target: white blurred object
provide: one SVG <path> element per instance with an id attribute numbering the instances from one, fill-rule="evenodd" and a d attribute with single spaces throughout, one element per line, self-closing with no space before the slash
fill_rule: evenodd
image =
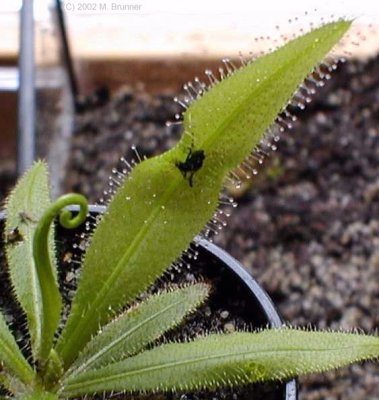
<path id="1" fill-rule="evenodd" d="M 118 57 L 180 57 L 184 55 L 199 57 L 218 57 L 235 55 L 240 51 L 247 53 L 251 51 L 256 53 L 273 45 L 273 41 L 278 34 L 287 34 L 298 33 L 300 28 L 308 28 L 311 21 L 317 25 L 321 20 L 329 21 L 332 16 L 354 18 L 356 29 L 362 31 L 367 40 L 358 39 L 359 46 L 355 46 L 352 51 L 355 56 L 373 54 L 379 51 L 379 0 L 349 0 L 319 1 L 288 0 L 282 3 L 275 0 L 267 0 L 260 2 L 248 2 L 244 0 L 220 0 L 216 2 L 197 0 L 182 2 L 170 0 L 61 0 L 67 18 L 72 46 L 76 57 L 91 58 Z M 2 29 L 3 38 L 0 42 L 0 52 L 9 51 L 12 46 L 15 54 L 17 50 L 17 39 L 13 40 L 9 32 L 11 25 L 15 26 L 13 36 L 17 35 L 17 20 L 9 21 L 10 13 L 16 13 L 21 4 L 21 0 L 0 0 L 0 25 Z M 47 19 L 48 6 L 53 0 L 35 0 L 35 10 L 36 20 L 42 24 Z M 264 39 L 255 42 L 254 38 L 264 36 Z M 279 24 L 280 30 L 275 29 Z"/>
<path id="2" fill-rule="evenodd" d="M 361 44 L 348 51 L 357 56 L 371 54 L 378 51 L 379 2 L 366 0 L 343 0 L 330 2 L 292 0 L 284 2 L 269 0 L 257 3 L 240 0 L 231 1 L 221 0 L 216 3 L 197 0 L 189 2 L 142 0 L 131 0 L 93 1 L 93 10 L 80 9 L 74 1 L 64 0 L 62 4 L 66 11 L 74 52 L 78 57 L 167 57 L 184 56 L 213 57 L 234 56 L 240 51 L 247 54 L 251 51 L 256 53 L 281 43 L 280 35 L 298 34 L 301 28 L 307 30 L 312 22 L 315 26 L 339 17 L 355 18 L 355 31 L 361 31 L 368 38 L 364 41 L 353 33 L 350 37 Z M 126 11 L 124 6 L 139 5 L 138 11 Z M 117 4 L 121 10 L 111 8 L 111 4 Z"/>

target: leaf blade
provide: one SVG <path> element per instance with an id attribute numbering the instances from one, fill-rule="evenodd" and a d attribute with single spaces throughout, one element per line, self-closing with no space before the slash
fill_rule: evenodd
<path id="1" fill-rule="evenodd" d="M 8 328 L 2 313 L 0 313 L 0 362 L 7 372 L 12 374 L 16 376 L 19 380 L 25 384 L 30 384 L 33 380 L 35 375 L 33 369 L 24 357 L 21 352 L 12 334 Z"/>
<path id="2" fill-rule="evenodd" d="M 22 394 L 24 395 L 18 396 L 15 398 L 18 400 L 58 400 L 58 396 L 57 395 L 53 393 L 36 390 L 32 393 Z"/>
<path id="3" fill-rule="evenodd" d="M 337 332 L 312 332 L 286 328 L 284 329 L 265 330 L 257 333 L 238 333 L 227 335 L 212 335 L 187 343 L 175 343 L 164 345 L 130 358 L 95 371 L 89 371 L 72 378 L 64 383 L 63 393 L 70 397 L 82 394 L 116 390 L 152 392 L 163 391 L 190 391 L 223 386 L 231 386 L 262 381 L 292 378 L 300 374 L 326 371 L 355 362 L 377 357 L 379 353 L 379 337 Z"/>
<path id="4" fill-rule="evenodd" d="M 151 296 L 131 310 L 104 327 L 99 334 L 90 341 L 68 372 L 69 375 L 75 375 L 84 371 L 95 369 L 137 353 L 149 344 L 159 338 L 165 332 L 181 323 L 186 316 L 204 302 L 209 293 L 209 285 L 202 283 L 193 285 Z"/>
<path id="5" fill-rule="evenodd" d="M 288 43 L 279 49 L 260 58 L 235 72 L 232 76 L 222 81 L 198 100 L 192 103 L 185 112 L 184 119 L 185 128 L 191 131 L 191 135 L 198 142 L 198 146 L 211 156 L 216 150 L 223 153 L 217 155 L 222 161 L 223 167 L 227 170 L 234 168 L 242 162 L 253 146 L 257 145 L 263 133 L 286 106 L 298 87 L 347 31 L 351 25 L 351 21 L 340 21 L 326 24 Z M 192 139 L 187 134 L 185 146 Z M 233 133 L 233 140 L 229 137 Z"/>
<path id="6" fill-rule="evenodd" d="M 17 299 L 26 315 L 30 332 L 32 349 L 34 358 L 37 359 L 44 343 L 44 326 L 48 317 L 44 308 L 40 282 L 33 256 L 33 239 L 38 223 L 44 212 L 50 205 L 47 164 L 40 161 L 34 164 L 19 181 L 7 200 L 6 207 L 6 229 L 7 235 L 16 230 L 20 235 L 19 240 L 14 243 L 7 241 L 6 246 L 6 252 L 11 280 Z M 54 257 L 54 238 L 53 227 L 49 233 L 49 243 L 52 266 L 56 265 Z M 54 267 L 52 272 L 56 277 L 56 271 Z"/>
<path id="7" fill-rule="evenodd" d="M 107 322 L 112 315 L 145 290 L 181 253 L 212 217 L 218 205 L 218 196 L 228 172 L 246 157 L 284 106 L 296 88 L 349 27 L 351 23 L 343 21 L 325 26 L 316 32 L 302 36 L 270 55 L 249 65 L 223 81 L 190 106 L 184 116 L 184 136 L 177 146 L 160 156 L 141 162 L 132 172 L 113 198 L 103 219 L 97 227 L 85 257 L 81 278 L 69 318 L 57 348 L 67 368 L 100 326 Z M 186 160 L 193 141 L 196 149 L 205 150 L 205 161 L 197 171 L 191 186 L 178 166 Z M 271 77 L 257 82 L 257 77 L 265 73 Z M 278 93 L 279 76 L 281 81 L 285 82 Z M 239 107 L 228 107 L 234 100 L 238 103 Z M 297 66 L 293 72 L 291 65 L 295 58 Z M 128 281 L 128 291 L 123 289 Z"/>

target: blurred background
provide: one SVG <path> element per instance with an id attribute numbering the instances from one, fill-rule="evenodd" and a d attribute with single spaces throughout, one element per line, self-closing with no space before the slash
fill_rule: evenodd
<path id="1" fill-rule="evenodd" d="M 131 146 L 136 145 L 140 153 L 149 156 L 160 153 L 174 144 L 180 136 L 180 127 L 176 125 L 165 126 L 181 109 L 172 99 L 182 91 L 182 85 L 196 76 L 204 79 L 204 69 L 218 70 L 221 57 L 230 57 L 238 61 L 240 52 L 246 57 L 259 55 L 309 28 L 342 16 L 354 18 L 354 29 L 334 53 L 347 59 L 319 91 L 305 110 L 290 109 L 297 119 L 292 130 L 285 132 L 278 144 L 278 150 L 270 156 L 255 178 L 244 180 L 240 189 L 227 189 L 240 202 L 227 227 L 215 240 L 244 264 L 271 295 L 285 320 L 293 324 L 335 329 L 359 327 L 371 333 L 379 327 L 379 75 L 379 3 L 372 1 L 299 1 L 248 3 L 240 0 L 211 2 L 198 1 L 184 2 L 143 0 L 27 1 L 1 0 L 0 8 L 0 201 L 5 196 L 19 174 L 37 157 L 47 158 L 50 166 L 54 195 L 70 190 L 80 191 L 96 203 L 102 196 L 111 171 L 121 156 L 132 157 Z M 379 366 L 366 364 L 326 375 L 317 375 L 301 380 L 301 399 L 379 399 Z"/>

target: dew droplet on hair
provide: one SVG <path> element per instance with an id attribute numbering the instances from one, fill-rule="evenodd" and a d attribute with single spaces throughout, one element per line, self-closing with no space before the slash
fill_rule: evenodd
<path id="1" fill-rule="evenodd" d="M 194 99 L 195 101 L 195 97 L 192 92 L 191 92 L 189 87 L 188 84 L 185 84 L 183 87 L 187 94 L 188 95 L 184 97 L 184 102 L 188 104 L 190 104 Z"/>
<path id="2" fill-rule="evenodd" d="M 185 102 L 181 100 L 180 100 L 176 95 L 173 99 L 175 103 L 179 104 L 182 108 L 186 110 L 188 107 L 188 106 Z"/>
<path id="3" fill-rule="evenodd" d="M 142 157 L 141 157 L 137 148 L 135 145 L 132 145 L 131 148 L 132 150 L 135 154 L 138 160 L 138 162 L 141 162 L 142 161 Z M 133 158 L 132 162 L 133 162 L 133 160 L 135 165 L 135 161 Z"/>
<path id="4" fill-rule="evenodd" d="M 239 59 L 241 66 L 245 66 L 247 65 L 247 61 L 241 51 L 238 54 Z"/>
<path id="5" fill-rule="evenodd" d="M 120 161 L 127 167 L 123 169 L 123 172 L 126 171 L 125 173 L 128 173 L 132 171 L 133 167 L 130 162 L 129 162 L 123 157 L 121 157 Z"/>
<path id="6" fill-rule="evenodd" d="M 219 67 L 218 70 L 220 78 L 220 80 L 223 80 L 227 75 L 226 73 L 225 75 L 224 69 L 221 67 Z"/>
<path id="7" fill-rule="evenodd" d="M 181 121 L 166 121 L 165 124 L 166 127 L 177 126 L 183 125 L 181 124 L 184 123 L 180 120 Z"/>
<path id="8" fill-rule="evenodd" d="M 207 69 L 206 71 L 205 69 L 205 74 L 207 77 L 210 83 L 210 85 L 211 87 L 218 83 L 219 81 L 215 76 L 211 70 Z"/>
<path id="9" fill-rule="evenodd" d="M 197 77 L 194 78 L 194 83 L 198 90 L 199 94 L 202 94 L 207 91 L 207 85 L 203 82 Z"/>

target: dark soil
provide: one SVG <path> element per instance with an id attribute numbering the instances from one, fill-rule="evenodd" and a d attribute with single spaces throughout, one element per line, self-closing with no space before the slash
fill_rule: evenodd
<path id="1" fill-rule="evenodd" d="M 283 135 L 276 154 L 271 157 L 247 190 L 238 193 L 240 205 L 230 219 L 228 228 L 219 235 L 217 242 L 243 263 L 269 292 L 285 319 L 295 325 L 310 325 L 320 328 L 346 328 L 359 327 L 370 333 L 379 325 L 379 177 L 379 57 L 368 62 L 350 61 L 342 66 L 305 111 L 298 113 L 298 121 L 292 131 Z M 101 197 L 107 179 L 120 156 L 133 157 L 131 146 L 136 144 L 140 154 L 148 156 L 160 153 L 177 141 L 180 129 L 175 126 L 165 127 L 166 120 L 173 120 L 176 112 L 180 111 L 169 95 L 154 96 L 124 88 L 105 105 L 78 115 L 69 172 L 67 179 L 67 189 L 79 191 L 95 201 Z M 378 399 L 379 369 L 377 365 L 369 363 L 325 375 L 317 375 L 301 380 L 302 398 L 309 400 L 324 399 Z"/>
<path id="2" fill-rule="evenodd" d="M 4 205 L 4 200 L 13 186 L 15 182 L 16 178 L 16 166 L 14 160 L 5 159 L 0 161 L 0 209 L 2 209 Z"/>

